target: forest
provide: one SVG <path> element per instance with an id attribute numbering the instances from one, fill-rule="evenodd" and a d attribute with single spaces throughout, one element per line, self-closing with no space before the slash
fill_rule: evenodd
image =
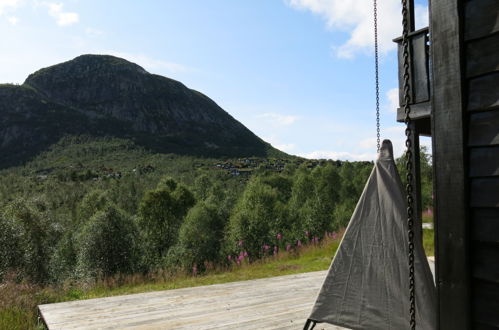
<path id="1" fill-rule="evenodd" d="M 260 164 L 246 179 L 214 168 L 220 160 L 171 155 L 152 154 L 124 140 L 112 139 L 98 141 L 73 138 L 62 142 L 24 166 L 2 170 L 0 184 L 0 279 L 55 285 L 70 281 L 89 281 L 118 274 L 144 274 L 158 270 L 190 272 L 193 268 L 200 273 L 210 267 L 257 261 L 284 250 L 290 251 L 310 242 L 318 242 L 346 226 L 373 166 L 373 162 L 322 161 L 311 167 L 310 162 L 289 161 L 279 171 Z M 423 148 L 421 155 L 424 207 L 431 207 L 431 160 Z M 397 163 L 401 172 L 403 168 L 400 158 Z"/>

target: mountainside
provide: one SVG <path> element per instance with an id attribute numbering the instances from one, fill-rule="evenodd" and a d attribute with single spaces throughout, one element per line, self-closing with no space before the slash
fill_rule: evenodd
<path id="1" fill-rule="evenodd" d="M 98 137 L 108 136 L 130 139 L 139 145 L 156 152 L 216 157 L 240 157 L 277 155 L 281 156 L 285 154 L 273 148 L 232 117 L 207 96 L 188 88 L 178 81 L 149 73 L 138 65 L 117 57 L 102 55 L 82 55 L 70 61 L 42 69 L 30 75 L 22 85 L 0 85 L 0 167 L 15 165 L 26 161 L 67 135 L 88 135 Z"/>

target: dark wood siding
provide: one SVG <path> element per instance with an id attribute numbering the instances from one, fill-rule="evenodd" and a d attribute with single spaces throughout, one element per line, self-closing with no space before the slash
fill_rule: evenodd
<path id="1" fill-rule="evenodd" d="M 467 114 L 465 118 L 468 124 L 469 185 L 470 209 L 471 249 L 470 253 L 472 281 L 472 323 L 474 329 L 499 329 L 499 0 L 470 0 L 466 2 L 464 27 L 465 59 L 467 95 Z"/>
<path id="2" fill-rule="evenodd" d="M 440 0 L 430 2 L 430 27 L 432 71 L 432 87 L 431 114 L 433 145 L 436 241 L 436 273 L 439 298 L 439 329 L 460 329 L 499 330 L 499 0 Z"/>
<path id="3" fill-rule="evenodd" d="M 430 25 L 432 72 L 432 133 L 434 172 L 434 183 L 435 237 L 436 277 L 438 297 L 439 329 L 468 330 L 473 325 L 471 317 L 470 256 L 469 239 L 470 233 L 468 213 L 467 168 L 467 137 L 466 104 L 466 86 L 463 80 L 466 74 L 462 56 L 467 53 L 460 34 L 463 29 L 462 14 L 464 10 L 463 2 L 456 0 L 431 1 Z"/>

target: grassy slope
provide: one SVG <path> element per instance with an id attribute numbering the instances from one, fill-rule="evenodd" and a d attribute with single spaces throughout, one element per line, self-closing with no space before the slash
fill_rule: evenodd
<path id="1" fill-rule="evenodd" d="M 47 287 L 43 288 L 33 285 L 10 282 L 3 283 L 0 289 L 0 329 L 33 329 L 41 326 L 37 323 L 36 306 L 40 304 L 103 297 L 152 291 L 173 289 L 262 278 L 327 269 L 339 243 L 339 238 L 320 245 L 302 247 L 299 253 L 282 253 L 276 257 L 272 257 L 250 264 L 245 264 L 228 268 L 212 270 L 203 275 L 195 276 L 183 273 L 173 274 L 160 272 L 146 276 L 135 275 L 123 277 L 110 278 L 93 284 L 75 284 L 68 283 L 62 287 Z"/>

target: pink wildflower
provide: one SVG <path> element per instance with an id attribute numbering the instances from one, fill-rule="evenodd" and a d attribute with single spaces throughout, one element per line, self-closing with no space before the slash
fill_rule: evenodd
<path id="1" fill-rule="evenodd" d="M 192 272 L 193 276 L 196 276 L 198 271 L 197 269 L 197 265 L 195 264 L 192 269 Z"/>
<path id="2" fill-rule="evenodd" d="M 273 254 L 276 255 L 277 255 L 278 251 L 278 247 L 276 246 L 274 246 L 274 249 Z"/>
<path id="3" fill-rule="evenodd" d="M 333 232 L 331 236 L 334 241 L 337 237 L 337 233 L 335 232 Z"/>
<path id="4" fill-rule="evenodd" d="M 247 251 L 244 251 L 244 252 L 243 256 L 246 257 L 248 257 L 248 255 Z"/>
<path id="5" fill-rule="evenodd" d="M 286 249 L 286 250 L 288 253 L 291 249 L 291 244 L 287 244 Z"/>
<path id="6" fill-rule="evenodd" d="M 241 240 L 238 242 L 238 246 L 242 247 L 243 245 L 243 240 Z"/>
<path id="7" fill-rule="evenodd" d="M 297 246 L 300 247 L 302 246 L 302 243 L 299 239 L 297 242 Z"/>
<path id="8" fill-rule="evenodd" d="M 282 238 L 282 234 L 280 233 L 278 233 L 276 237 L 277 237 L 278 240 L 281 240 Z"/>
<path id="9" fill-rule="evenodd" d="M 308 231 L 307 230 L 305 233 L 305 234 L 308 238 L 310 233 Z"/>
<path id="10" fill-rule="evenodd" d="M 230 262 L 232 260 L 232 256 L 230 255 L 228 255 L 227 258 Z"/>

